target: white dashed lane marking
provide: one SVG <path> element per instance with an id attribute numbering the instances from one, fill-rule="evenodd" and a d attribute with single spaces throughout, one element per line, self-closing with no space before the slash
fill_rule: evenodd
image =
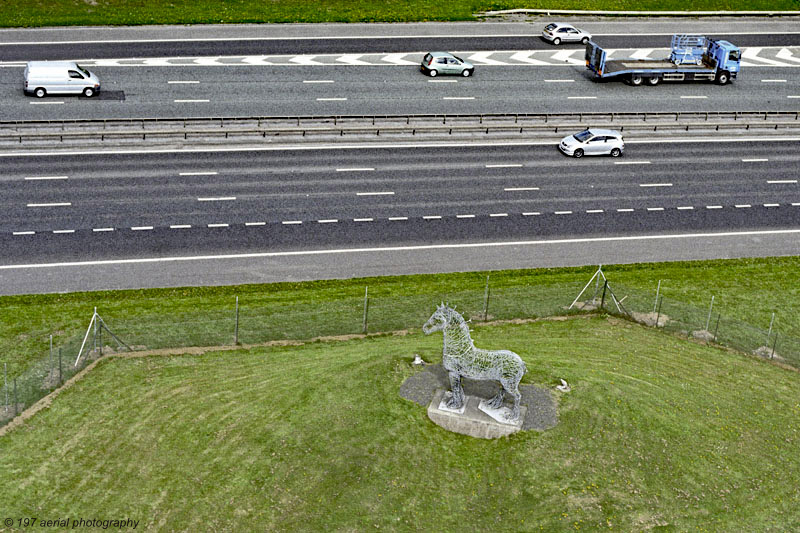
<path id="1" fill-rule="evenodd" d="M 522 215 L 525 216 L 537 216 L 541 214 L 540 212 L 523 212 Z"/>
<path id="2" fill-rule="evenodd" d="M 685 96 L 680 96 L 681 99 L 707 99 L 707 96 L 703 95 L 701 96 L 683 95 Z"/>
<path id="3" fill-rule="evenodd" d="M 441 216 L 437 215 L 429 215 L 421 217 L 425 220 L 437 220 L 442 218 Z"/>
<path id="4" fill-rule="evenodd" d="M 671 183 L 644 183 L 640 184 L 640 187 L 671 187 L 674 185 Z"/>
<path id="5" fill-rule="evenodd" d="M 55 203 L 29 203 L 28 202 L 27 207 L 57 207 L 72 206 L 71 202 L 57 202 Z"/>
<path id="6" fill-rule="evenodd" d="M 31 176 L 23 178 L 26 180 L 32 180 L 30 181 L 39 180 L 64 180 L 68 179 L 68 176 Z"/>
<path id="7" fill-rule="evenodd" d="M 443 100 L 475 100 L 475 97 L 443 97 Z"/>
<path id="8" fill-rule="evenodd" d="M 172 229 L 188 229 L 192 227 L 191 225 L 184 224 L 182 225 L 170 225 L 169 228 Z"/>
<path id="9" fill-rule="evenodd" d="M 303 83 L 308 84 L 327 84 L 334 83 L 334 80 L 303 80 Z"/>
<path id="10" fill-rule="evenodd" d="M 169 84 L 200 84 L 199 80 L 171 80 L 166 82 Z"/>
<path id="11" fill-rule="evenodd" d="M 471 218 L 475 218 L 475 215 L 473 214 L 464 214 L 460 215 L 456 215 L 456 218 L 462 219 Z"/>
<path id="12" fill-rule="evenodd" d="M 749 204 L 735 204 L 735 208 L 749 208 L 752 206 Z"/>
<path id="13" fill-rule="evenodd" d="M 206 225 L 209 228 L 225 228 L 229 227 L 229 224 L 225 223 L 211 223 Z"/>
<path id="14" fill-rule="evenodd" d="M 247 222 L 246 221 L 245 226 L 265 226 L 266 224 L 266 222 L 260 221 L 258 222 Z"/>
<path id="15" fill-rule="evenodd" d="M 389 217 L 388 220 L 391 221 L 404 221 L 408 220 L 408 217 Z"/>
<path id="16" fill-rule="evenodd" d="M 676 208 L 679 210 L 692 210 L 695 208 L 692 206 L 680 206 Z"/>
<path id="17" fill-rule="evenodd" d="M 200 197 L 196 199 L 201 202 L 222 201 L 232 201 L 237 200 L 235 196 L 231 197 Z"/>
<path id="18" fill-rule="evenodd" d="M 215 171 L 197 171 L 195 172 L 180 172 L 179 175 L 182 176 L 197 176 L 216 175 L 219 173 Z"/>
<path id="19" fill-rule="evenodd" d="M 721 209 L 724 207 L 720 205 L 708 205 L 707 204 L 706 209 Z"/>
<path id="20" fill-rule="evenodd" d="M 742 162 L 765 162 L 770 161 L 766 158 L 754 158 L 750 159 L 741 159 Z"/>
<path id="21" fill-rule="evenodd" d="M 338 223 L 338 219 L 321 219 L 316 221 L 321 224 L 334 223 Z"/>
<path id="22" fill-rule="evenodd" d="M 359 196 L 379 196 L 392 195 L 396 194 L 392 191 L 380 191 L 376 192 L 357 192 L 356 195 Z"/>
<path id="23" fill-rule="evenodd" d="M 640 161 L 615 161 L 614 164 L 617 165 L 625 165 L 644 164 L 651 164 L 651 162 L 647 160 L 642 160 Z"/>
<path id="24" fill-rule="evenodd" d="M 506 213 L 493 213 L 488 216 L 492 217 L 506 217 L 509 215 Z"/>
<path id="25" fill-rule="evenodd" d="M 302 221 L 295 220 L 293 221 L 282 221 L 282 224 L 285 225 L 298 225 L 302 224 Z"/>
<path id="26" fill-rule="evenodd" d="M 762 205 L 766 208 L 778 207 L 781 205 L 777 203 L 766 203 Z"/>
<path id="27" fill-rule="evenodd" d="M 28 102 L 32 105 L 53 105 L 64 104 L 64 102 L 62 101 L 46 101 L 44 102 Z"/>
<path id="28" fill-rule="evenodd" d="M 208 99 L 174 99 L 174 103 L 207 103 L 211 101 Z"/>
<path id="29" fill-rule="evenodd" d="M 375 220 L 372 218 L 354 218 L 353 221 L 356 222 L 371 222 Z"/>
<path id="30" fill-rule="evenodd" d="M 518 168 L 524 166 L 521 164 L 487 164 L 486 163 L 485 168 Z"/>
<path id="31" fill-rule="evenodd" d="M 375 169 L 376 168 L 368 167 L 364 167 L 362 168 L 338 168 L 337 167 L 336 172 L 357 172 L 374 171 Z"/>
<path id="32" fill-rule="evenodd" d="M 316 98 L 317 101 L 347 101 L 347 97 L 322 97 L 320 98 Z"/>
<path id="33" fill-rule="evenodd" d="M 51 233 L 58 234 L 68 234 L 75 233 L 75 230 L 70 229 L 68 230 L 55 230 Z"/>
<path id="34" fill-rule="evenodd" d="M 18 236 L 27 235 L 33 235 L 36 233 L 33 231 L 15 231 L 17 232 L 12 232 L 12 235 Z"/>
<path id="35" fill-rule="evenodd" d="M 504 188 L 504 191 L 510 192 L 527 191 L 536 191 L 541 190 L 537 187 L 517 187 L 513 188 Z"/>
<path id="36" fill-rule="evenodd" d="M 799 181 L 795 179 L 790 179 L 788 180 L 768 180 L 767 183 L 770 184 L 795 184 Z"/>
<path id="37" fill-rule="evenodd" d="M 152 230 L 155 228 L 152 226 L 139 226 L 135 227 L 131 227 L 131 230 L 136 231 L 143 231 Z"/>
<path id="38" fill-rule="evenodd" d="M 93 228 L 92 232 L 113 232 L 114 230 L 115 229 L 110 227 L 106 227 L 104 228 Z"/>
<path id="39" fill-rule="evenodd" d="M 602 213 L 605 211 L 602 209 L 593 209 L 589 210 L 586 210 L 586 213 Z"/>
<path id="40" fill-rule="evenodd" d="M 570 211 L 555 211 L 554 214 L 559 215 L 566 215 L 571 214 L 574 212 Z"/>
<path id="41" fill-rule="evenodd" d="M 635 210 L 631 208 L 622 208 L 620 209 L 616 209 L 617 212 L 632 212 Z"/>

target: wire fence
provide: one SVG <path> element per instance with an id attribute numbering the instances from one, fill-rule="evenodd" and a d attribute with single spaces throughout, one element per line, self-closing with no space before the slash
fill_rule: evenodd
<path id="1" fill-rule="evenodd" d="M 774 314 L 769 327 L 761 328 L 727 316 L 725 310 L 711 301 L 706 309 L 664 297 L 659 288 L 650 291 L 622 286 L 605 280 L 603 272 L 599 271 L 583 289 L 573 283 L 503 287 L 491 287 L 488 276 L 483 289 L 407 295 L 403 297 L 374 297 L 365 286 L 364 295 L 320 302 L 287 300 L 269 304 L 234 300 L 224 309 L 165 313 L 158 305 L 139 309 L 133 316 L 128 309 L 104 312 L 101 306 L 96 315 L 86 315 L 88 329 L 54 336 L 40 331 L 30 334 L 42 342 L 41 356 L 21 372 L 13 372 L 4 365 L 0 412 L 0 427 L 40 399 L 60 386 L 94 360 L 110 353 L 186 347 L 265 343 L 269 341 L 296 340 L 420 328 L 440 302 L 448 303 L 473 322 L 533 318 L 602 311 L 688 338 L 722 346 L 800 368 L 800 339 L 782 333 L 779 319 Z M 2 350 L 12 350 L 13 346 L 5 342 Z"/>

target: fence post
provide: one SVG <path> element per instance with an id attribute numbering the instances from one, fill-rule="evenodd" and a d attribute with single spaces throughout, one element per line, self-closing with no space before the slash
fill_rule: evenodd
<path id="1" fill-rule="evenodd" d="M 487 275 L 486 280 L 485 288 L 484 303 L 484 322 L 488 321 L 487 320 L 488 314 L 489 292 L 489 275 Z"/>
<path id="2" fill-rule="evenodd" d="M 49 372 L 48 379 L 49 379 L 53 369 L 53 338 L 52 334 L 50 334 L 49 339 Z"/>
<path id="3" fill-rule="evenodd" d="M 657 328 L 659 327 L 660 311 L 663 300 L 663 296 L 661 296 L 658 302 L 657 315 L 655 323 L 655 327 Z"/>
<path id="4" fill-rule="evenodd" d="M 235 322 L 234 341 L 234 345 L 238 345 L 239 343 L 238 339 L 239 319 L 239 309 L 238 296 L 236 296 L 235 309 Z"/>
<path id="5" fill-rule="evenodd" d="M 366 286 L 365 289 L 364 303 L 363 312 L 363 318 L 362 333 L 365 334 L 367 333 L 368 307 L 368 286 Z"/>
<path id="6" fill-rule="evenodd" d="M 659 299 L 660 289 L 661 280 L 658 281 L 657 292 L 656 297 L 654 303 L 654 312 L 656 312 L 656 305 L 659 303 Z M 656 321 L 656 325 L 657 327 L 657 323 Z"/>
<path id="7" fill-rule="evenodd" d="M 714 298 L 713 294 L 712 297 L 709 310 L 709 311 L 705 328 L 703 329 L 707 332 L 710 324 L 710 320 L 713 308 Z"/>
<path id="8" fill-rule="evenodd" d="M 14 381 L 14 408 L 15 418 L 18 414 L 18 410 L 17 389 L 17 381 L 15 376 Z"/>
<path id="9" fill-rule="evenodd" d="M 607 286 L 608 284 L 607 278 L 604 282 L 603 293 L 602 292 L 601 304 L 600 308 L 602 309 L 604 308 L 604 304 Z"/>
<path id="10" fill-rule="evenodd" d="M 5 403 L 5 410 L 7 413 L 8 409 L 8 396 L 7 375 L 7 365 L 8 364 L 4 363 L 4 381 Z"/>
<path id="11" fill-rule="evenodd" d="M 775 315 L 773 311 L 772 315 L 766 340 L 765 342 L 765 346 L 769 346 L 769 340 L 771 335 L 771 331 L 773 326 Z"/>
<path id="12" fill-rule="evenodd" d="M 714 334 L 713 339 L 714 337 L 714 342 L 717 342 L 717 334 L 719 323 L 721 318 L 721 314 L 719 312 L 715 327 Z"/>
<path id="13" fill-rule="evenodd" d="M 62 383 L 62 351 L 60 347 L 59 350 L 59 387 Z"/>
<path id="14" fill-rule="evenodd" d="M 98 326 L 96 318 L 97 318 L 97 314 L 96 307 L 94 309 L 93 321 L 94 325 L 93 337 L 94 349 L 95 353 L 97 349 L 97 328 Z"/>
<path id="15" fill-rule="evenodd" d="M 774 357 L 775 349 L 777 344 L 778 334 L 776 330 L 776 334 L 773 343 L 770 359 L 773 359 Z"/>

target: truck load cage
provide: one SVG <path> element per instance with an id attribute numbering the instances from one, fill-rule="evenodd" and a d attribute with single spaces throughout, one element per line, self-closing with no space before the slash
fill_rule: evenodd
<path id="1" fill-rule="evenodd" d="M 705 36 L 697 35 L 677 34 L 672 36 L 670 60 L 676 65 L 687 64 L 701 65 L 703 59 L 703 55 L 706 51 L 708 46 L 708 40 Z"/>

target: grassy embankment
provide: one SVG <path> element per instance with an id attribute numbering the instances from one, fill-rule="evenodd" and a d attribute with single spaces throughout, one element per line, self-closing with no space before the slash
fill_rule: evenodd
<path id="1" fill-rule="evenodd" d="M 230 344 L 233 340 L 235 295 L 240 297 L 240 342 L 249 343 L 273 339 L 308 339 L 316 336 L 361 333 L 364 287 L 369 286 L 369 331 L 386 331 L 420 327 L 441 300 L 451 301 L 475 320 L 481 320 L 486 276 L 485 272 L 221 287 L 208 287 L 0 297 L 0 363 L 7 362 L 10 378 L 19 374 L 47 353 L 48 336 L 53 333 L 55 347 L 69 345 L 76 352 L 95 306 L 110 326 L 128 343 L 150 347 Z M 705 310 L 714 295 L 714 308 L 727 318 L 738 319 L 766 329 L 773 311 L 777 312 L 776 325 L 781 334 L 800 337 L 800 257 L 750 259 L 606 266 L 604 270 L 614 287 L 622 286 L 655 296 L 656 284 L 661 280 L 661 293 L 667 299 L 689 303 Z M 490 318 L 509 318 L 543 316 L 563 311 L 593 274 L 596 267 L 490 272 Z M 114 345 L 106 335 L 106 344 Z"/>
<path id="2" fill-rule="evenodd" d="M 585 318 L 473 328 L 477 346 L 510 348 L 523 355 L 529 370 L 524 382 L 546 387 L 558 395 L 560 424 L 545 432 L 524 432 L 505 439 L 485 441 L 446 432 L 428 421 L 424 408 L 398 397 L 398 387 L 413 371 L 409 364 L 415 352 L 434 362 L 441 349 L 441 336 L 405 335 L 181 356 L 108 359 L 21 427 L 0 438 L 0 496 L 6 516 L 132 518 L 141 521 L 140 528 L 168 531 L 362 531 L 374 529 L 396 531 L 787 531 L 800 529 L 800 490 L 795 479 L 800 467 L 800 381 L 796 375 L 757 359 L 686 341 L 614 318 Z M 563 376 L 573 389 L 565 395 L 552 390 Z"/>
<path id="3" fill-rule="evenodd" d="M 390 22 L 474 20 L 475 13 L 491 10 L 520 8 L 637 11 L 712 10 L 754 10 L 775 11 L 800 10 L 799 0 L 754 0 L 745 6 L 730 0 L 700 0 L 690 3 L 672 0 L 574 0 L 510 1 L 472 0 L 465 2 L 437 2 L 430 0 L 328 0 L 311 2 L 300 0 L 278 0 L 267 2 L 260 0 L 238 0 L 199 2 L 191 0 L 136 0 L 39 0 L 23 1 L 11 0 L 14 8 L 0 10 L 0 26 L 138 25 L 147 24 L 180 24 L 330 22 Z"/>

